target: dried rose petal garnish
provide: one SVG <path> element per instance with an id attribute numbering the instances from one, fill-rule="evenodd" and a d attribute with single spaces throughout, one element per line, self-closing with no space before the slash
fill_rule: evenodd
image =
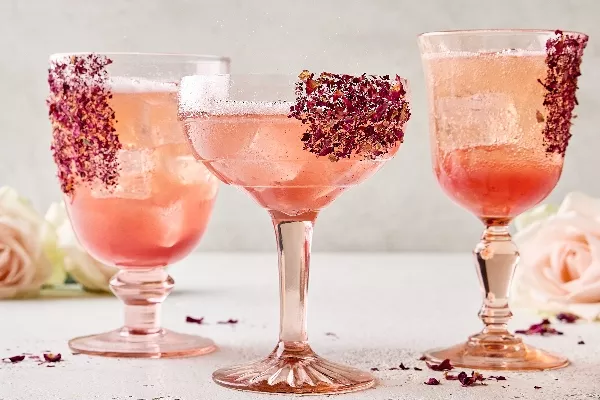
<path id="1" fill-rule="evenodd" d="M 534 386 L 534 389 L 541 389 L 541 387 L 539 386 Z"/>
<path id="2" fill-rule="evenodd" d="M 579 342 L 578 340 L 578 345 L 583 345 L 586 343 L 582 340 L 580 340 Z"/>
<path id="3" fill-rule="evenodd" d="M 470 376 L 465 372 L 463 371 L 456 375 L 444 371 L 444 376 L 446 380 L 458 380 L 461 384 L 463 387 L 472 386 L 480 382 L 484 385 L 483 381 L 485 380 L 484 376 L 476 371 L 472 371 Z M 495 378 L 496 377 L 491 377 L 488 379 Z M 502 378 L 497 380 L 503 380 Z"/>
<path id="4" fill-rule="evenodd" d="M 481 385 L 486 385 L 483 382 L 485 379 L 482 374 L 479 373 L 475 371 L 472 371 L 471 375 L 469 377 L 465 372 L 461 372 L 458 376 L 458 379 L 462 386 L 464 387 L 476 385 L 479 381 Z"/>
<path id="5" fill-rule="evenodd" d="M 217 324 L 237 324 L 239 321 L 236 319 L 229 319 L 225 321 L 218 321 Z"/>
<path id="6" fill-rule="evenodd" d="M 548 153 L 558 153 L 564 157 L 569 140 L 571 136 L 570 129 L 574 108 L 578 103 L 576 98 L 577 82 L 578 78 L 581 74 L 580 67 L 582 56 L 588 40 L 587 36 L 566 34 L 559 30 L 555 30 L 557 37 L 549 39 L 546 43 L 546 64 L 549 69 L 544 81 L 537 79 L 546 90 L 543 103 L 546 110 L 545 126 L 543 130 L 545 147 Z"/>
<path id="7" fill-rule="evenodd" d="M 375 367 L 373 367 L 369 370 L 377 372 L 378 370 L 379 372 L 379 368 Z"/>
<path id="8" fill-rule="evenodd" d="M 443 374 L 444 378 L 447 380 L 458 380 L 458 375 L 455 375 L 450 373 L 446 371 Z"/>
<path id="9" fill-rule="evenodd" d="M 439 364 L 434 364 L 426 363 L 428 367 L 432 370 L 437 371 L 443 371 L 452 370 L 453 368 L 449 359 L 445 359 Z"/>
<path id="10" fill-rule="evenodd" d="M 117 155 L 122 146 L 115 131 L 115 114 L 109 103 L 112 97 L 106 67 L 113 62 L 105 56 L 93 54 L 75 55 L 59 60 L 53 61 L 48 71 L 48 81 L 50 92 L 47 102 L 53 133 L 51 148 L 58 171 L 62 192 L 70 196 L 78 183 L 91 183 L 97 180 L 109 188 L 117 184 L 118 176 L 118 166 Z"/>
<path id="11" fill-rule="evenodd" d="M 46 362 L 57 362 L 61 361 L 61 354 L 59 353 L 54 354 L 52 353 L 44 353 L 43 356 Z"/>
<path id="12" fill-rule="evenodd" d="M 539 335 L 543 336 L 552 335 L 563 335 L 563 332 L 558 331 L 551 327 L 551 322 L 547 319 L 543 319 L 541 323 L 531 325 L 527 330 L 517 330 L 514 332 L 518 334 L 531 335 Z"/>
<path id="13" fill-rule="evenodd" d="M 403 365 L 405 364 L 401 363 L 399 366 L 400 369 L 403 370 L 409 370 L 410 368 Z"/>
<path id="14" fill-rule="evenodd" d="M 502 376 L 491 376 L 486 379 L 491 380 L 495 379 L 497 381 L 502 381 L 506 380 L 506 377 Z"/>
<path id="15" fill-rule="evenodd" d="M 560 313 L 556 315 L 557 320 L 558 320 L 564 323 L 574 323 L 580 319 L 578 315 L 570 313 Z"/>
<path id="16" fill-rule="evenodd" d="M 17 363 L 22 361 L 25 359 L 25 355 L 18 355 L 10 357 L 4 359 L 4 360 L 8 360 L 12 363 Z"/>
<path id="17" fill-rule="evenodd" d="M 189 323 L 203 324 L 204 317 L 196 318 L 190 316 L 186 316 L 186 322 Z"/>
<path id="18" fill-rule="evenodd" d="M 319 156 L 328 156 L 330 160 L 336 161 L 342 158 L 348 158 L 353 154 L 359 155 L 366 159 L 373 159 L 386 153 L 396 145 L 403 142 L 404 134 L 404 126 L 411 114 L 406 96 L 405 81 L 398 76 L 392 79 L 387 75 L 383 76 L 367 75 L 354 76 L 343 74 L 321 73 L 317 79 L 314 73 L 304 70 L 299 76 L 300 81 L 296 85 L 296 102 L 290 109 L 289 118 L 296 118 L 308 127 L 302 138 L 304 149 Z"/>
<path id="19" fill-rule="evenodd" d="M 422 371 L 422 369 L 418 367 L 414 367 L 412 368 L 416 371 Z"/>
<path id="20" fill-rule="evenodd" d="M 440 383 L 440 381 L 438 379 L 434 378 L 430 378 L 425 382 L 423 383 L 426 385 L 439 385 Z"/>

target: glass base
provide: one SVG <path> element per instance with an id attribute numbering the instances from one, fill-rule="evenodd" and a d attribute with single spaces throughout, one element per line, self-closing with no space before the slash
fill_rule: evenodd
<path id="1" fill-rule="evenodd" d="M 525 344 L 520 339 L 510 335 L 502 341 L 478 341 L 477 334 L 467 342 L 444 349 L 437 349 L 429 351 L 424 355 L 428 362 L 439 363 L 446 359 L 450 360 L 453 366 L 470 369 L 520 371 L 542 371 L 562 368 L 569 365 L 569 360 L 564 357 L 547 352 Z"/>
<path id="2" fill-rule="evenodd" d="M 198 336 L 179 333 L 163 329 L 156 333 L 148 334 L 132 334 L 125 328 L 105 333 L 75 338 L 69 341 L 69 346 L 74 352 L 107 357 L 152 358 L 165 358 L 188 357 L 202 355 L 210 353 L 218 349 L 212 340 Z"/>
<path id="3" fill-rule="evenodd" d="M 353 392 L 371 388 L 375 383 L 375 379 L 372 374 L 328 361 L 316 355 L 310 348 L 306 347 L 303 351 L 285 351 L 281 352 L 277 349 L 264 360 L 243 365 L 230 367 L 218 370 L 213 373 L 213 378 L 216 383 L 229 388 L 246 391 L 273 393 L 315 394 L 327 394 Z"/>

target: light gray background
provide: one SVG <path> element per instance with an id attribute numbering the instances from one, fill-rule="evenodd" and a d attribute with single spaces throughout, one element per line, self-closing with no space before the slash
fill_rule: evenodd
<path id="1" fill-rule="evenodd" d="M 45 109 L 47 56 L 53 52 L 92 51 L 185 52 L 227 55 L 233 58 L 233 72 L 297 72 L 305 68 L 347 72 L 398 73 L 411 82 L 413 117 L 409 125 L 405 143 L 395 159 L 373 178 L 343 195 L 321 215 L 314 236 L 315 250 L 441 250 L 462 251 L 472 248 L 481 230 L 479 222 L 445 197 L 437 186 L 430 165 L 424 83 L 415 36 L 423 31 L 482 28 L 558 28 L 582 31 L 592 36 L 585 54 L 580 83 L 578 114 L 562 180 L 550 199 L 560 200 L 566 192 L 578 189 L 600 196 L 598 177 L 600 138 L 600 0 L 414 0 L 410 1 L 368 0 L 305 1 L 295 0 L 213 0 L 0 0 L 0 184 L 13 185 L 42 209 L 60 198 L 49 149 L 50 131 Z M 247 195 L 233 188 L 222 187 L 212 221 L 199 249 L 222 250 L 264 250 L 275 248 L 269 217 Z"/>

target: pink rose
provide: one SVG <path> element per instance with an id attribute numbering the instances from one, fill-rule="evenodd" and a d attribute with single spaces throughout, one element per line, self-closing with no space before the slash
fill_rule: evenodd
<path id="1" fill-rule="evenodd" d="M 25 297 L 37 294 L 42 285 L 47 281 L 52 272 L 52 268 L 45 254 L 42 238 L 45 227 L 45 221 L 31 206 L 28 201 L 18 195 L 14 189 L 3 186 L 0 190 L 0 299 L 19 297 Z"/>
<path id="2" fill-rule="evenodd" d="M 539 311 L 548 312 L 571 312 L 588 319 L 596 319 L 600 314 L 600 199 L 595 199 L 580 193 L 571 193 L 566 197 L 556 213 L 549 216 L 540 210 L 546 206 L 541 206 L 526 214 L 515 222 L 527 220 L 527 224 L 514 236 L 521 255 L 513 287 L 514 299 L 517 304 L 535 308 Z"/>

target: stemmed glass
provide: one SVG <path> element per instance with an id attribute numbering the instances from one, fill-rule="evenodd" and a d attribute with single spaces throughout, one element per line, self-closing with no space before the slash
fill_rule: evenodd
<path id="1" fill-rule="evenodd" d="M 318 76 L 303 70 L 299 77 L 282 75 L 194 76 L 183 78 L 180 90 L 180 117 L 184 122 L 184 128 L 196 156 L 224 183 L 239 186 L 269 212 L 274 226 L 279 259 L 280 297 L 280 331 L 278 344 L 267 358 L 253 363 L 225 368 L 214 372 L 213 378 L 218 384 L 231 388 L 251 391 L 281 393 L 334 393 L 355 391 L 371 387 L 375 381 L 370 373 L 334 363 L 315 354 L 308 343 L 306 324 L 306 305 L 313 226 L 320 211 L 336 199 L 344 190 L 360 183 L 380 169 L 396 152 L 403 138 L 404 126 L 410 115 L 405 90 L 406 82 L 398 77 L 336 75 L 324 73 Z"/>
<path id="2" fill-rule="evenodd" d="M 479 315 L 485 325 L 482 331 L 470 337 L 467 342 L 445 349 L 426 352 L 426 358 L 437 363 L 447 358 L 456 366 L 472 368 L 509 370 L 541 370 L 565 367 L 568 363 L 567 358 L 533 348 L 507 330 L 507 324 L 512 315 L 508 305 L 510 285 L 519 255 L 510 235 L 508 226 L 513 218 L 540 202 L 552 191 L 560 177 L 568 141 L 582 54 L 587 41 L 585 34 L 557 31 L 490 30 L 424 33 L 419 39 L 429 97 L 431 146 L 434 169 L 439 183 L 448 196 L 475 215 L 485 224 L 485 231 L 474 251 L 475 263 L 484 299 Z"/>
<path id="3" fill-rule="evenodd" d="M 174 282 L 164 268 L 181 259 L 193 250 L 205 231 L 217 193 L 218 181 L 191 154 L 177 118 L 177 91 L 181 76 L 197 73 L 223 73 L 228 71 L 229 59 L 211 56 L 121 53 L 106 54 L 76 53 L 51 55 L 48 79 L 50 94 L 47 102 L 53 131 L 52 150 L 68 214 L 77 237 L 85 249 L 95 258 L 120 269 L 110 282 L 111 290 L 125 305 L 125 319 L 123 327 L 109 332 L 69 340 L 69 347 L 76 352 L 105 356 L 152 358 L 189 356 L 209 353 L 216 349 L 213 340 L 163 329 L 159 320 L 161 304 L 173 288 Z"/>

